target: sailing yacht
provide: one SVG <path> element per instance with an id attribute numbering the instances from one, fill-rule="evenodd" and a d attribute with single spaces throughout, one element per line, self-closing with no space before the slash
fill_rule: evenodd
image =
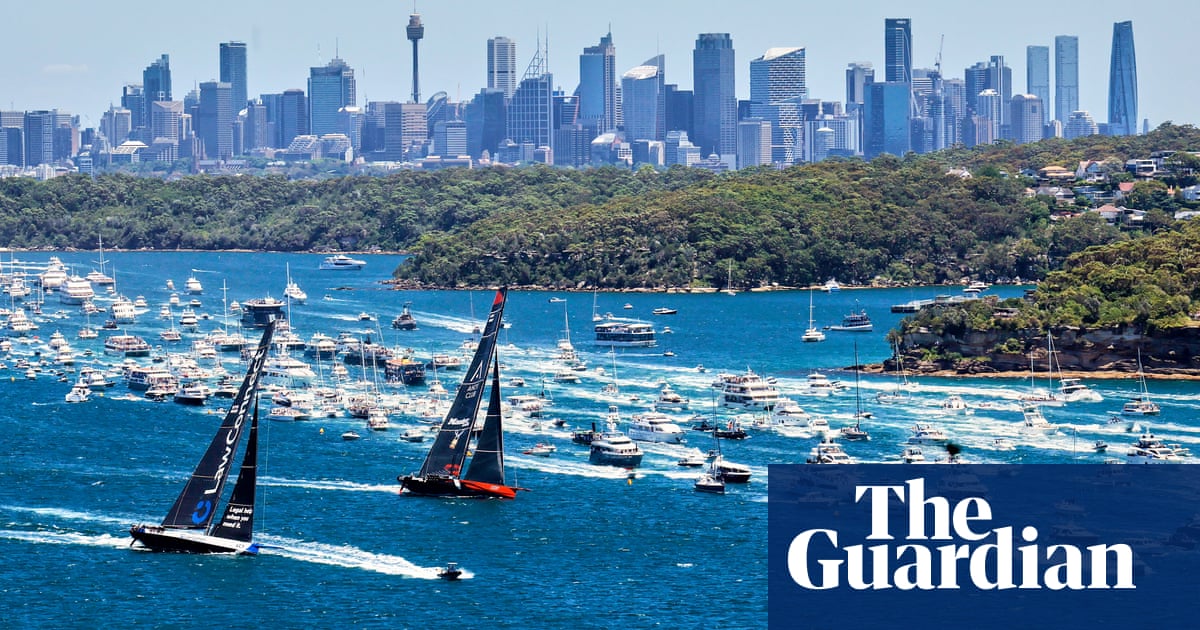
<path id="1" fill-rule="evenodd" d="M 419 471 L 397 477 L 406 495 L 421 496 L 499 498 L 515 499 L 516 488 L 505 485 L 499 363 L 496 347 L 508 288 L 501 288 L 497 293 L 473 358 L 449 410 Z M 489 402 L 482 428 L 471 447 L 488 372 L 492 375 Z M 470 450 L 474 453 L 468 466 L 466 459 Z"/>
<path id="2" fill-rule="evenodd" d="M 861 419 L 866 419 L 871 417 L 871 412 L 863 410 L 860 391 L 859 372 L 859 365 L 857 349 L 857 344 L 855 341 L 854 348 L 855 363 L 854 370 L 855 378 L 856 400 L 855 425 L 841 428 L 841 436 L 845 439 L 854 441 L 871 439 L 868 432 L 860 427 Z"/>
<path id="3" fill-rule="evenodd" d="M 193 553 L 230 553 L 252 555 L 258 553 L 258 545 L 252 540 L 255 502 L 258 423 L 257 391 L 261 373 L 271 342 L 274 326 L 273 322 L 266 327 L 249 364 L 246 375 L 220 427 L 161 525 L 134 524 L 129 531 L 135 543 L 148 550 Z M 220 518 L 214 519 L 225 483 L 232 469 L 231 460 L 242 439 L 248 419 L 250 423 L 247 441 L 237 479 Z"/>
<path id="4" fill-rule="evenodd" d="M 1138 352 L 1138 377 L 1140 388 L 1140 393 L 1125 403 L 1122 408 L 1122 414 L 1127 415 L 1157 415 L 1161 412 L 1158 404 L 1150 400 L 1144 371 L 1142 365 L 1139 347 Z"/>
<path id="5" fill-rule="evenodd" d="M 813 313 L 814 313 L 812 290 L 810 289 L 809 325 L 806 331 L 802 336 L 801 340 L 804 342 L 820 342 L 825 341 L 826 337 L 825 333 L 815 326 Z"/>
<path id="6" fill-rule="evenodd" d="M 732 258 L 729 262 L 728 268 L 727 281 L 726 288 L 721 291 L 723 293 L 731 296 L 736 295 L 737 291 L 733 288 L 732 279 L 732 271 L 733 263 Z"/>

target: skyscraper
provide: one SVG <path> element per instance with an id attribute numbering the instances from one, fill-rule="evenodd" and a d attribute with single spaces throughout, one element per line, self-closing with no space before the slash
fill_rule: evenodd
<path id="1" fill-rule="evenodd" d="M 791 165 L 801 161 L 803 149 L 803 117 L 800 112 L 801 102 L 807 97 L 806 76 L 806 53 L 804 48 L 772 48 L 767 50 L 764 55 L 750 62 L 750 116 L 771 123 L 771 161 L 776 164 Z"/>
<path id="2" fill-rule="evenodd" d="M 1012 100 L 1012 88 L 1011 69 L 1006 63 L 1003 55 L 992 55 L 988 63 L 988 71 L 987 88 L 995 90 L 1001 99 L 1002 105 L 1000 109 L 1000 124 L 1002 129 L 1009 124 L 1009 108 L 1005 106 Z"/>
<path id="3" fill-rule="evenodd" d="M 339 58 L 334 57 L 326 66 L 311 67 L 308 82 L 308 115 L 310 134 L 320 136 L 332 133 L 341 133 L 349 135 L 347 130 L 342 128 L 340 124 L 339 112 L 344 106 L 356 105 L 356 83 L 354 70 Z"/>
<path id="4" fill-rule="evenodd" d="M 231 106 L 235 115 L 247 106 L 248 99 L 247 76 L 247 48 L 244 42 L 231 41 L 220 43 L 220 54 L 219 81 L 231 84 Z"/>
<path id="5" fill-rule="evenodd" d="M 595 122 L 597 134 L 612 131 L 617 129 L 617 82 L 614 45 L 611 32 L 601 38 L 598 45 L 584 48 L 579 60 L 579 72 L 580 80 L 578 93 L 580 100 L 580 118 L 583 123 Z"/>
<path id="6" fill-rule="evenodd" d="M 911 83 L 912 77 L 912 47 L 911 24 L 910 20 L 906 18 L 887 18 L 885 22 L 885 81 L 891 82 L 898 81 Z"/>
<path id="7" fill-rule="evenodd" d="M 695 141 L 704 157 L 714 153 L 731 158 L 735 156 L 737 136 L 737 105 L 735 89 L 735 53 L 729 33 L 705 33 L 698 36 L 693 53 L 694 119 Z"/>
<path id="8" fill-rule="evenodd" d="M 289 89 L 282 92 L 277 119 L 277 148 L 286 148 L 297 135 L 307 135 L 309 131 L 307 100 L 304 90 L 298 89 Z M 268 109 L 268 118 L 271 113 Z"/>
<path id="9" fill-rule="evenodd" d="M 1068 121 L 1072 113 L 1079 109 L 1078 56 L 1078 37 L 1062 35 L 1055 38 L 1055 119 L 1064 122 Z"/>
<path id="10" fill-rule="evenodd" d="M 854 104 L 860 105 L 864 104 L 866 86 L 874 81 L 874 70 L 870 62 L 856 62 L 848 64 L 846 71 L 846 91 L 845 102 L 847 111 L 854 109 L 850 106 Z"/>
<path id="11" fill-rule="evenodd" d="M 233 119 L 230 83 L 210 81 L 199 84 L 200 100 L 195 121 L 196 133 L 203 143 L 205 156 L 209 159 L 229 159 L 233 153 Z"/>
<path id="12" fill-rule="evenodd" d="M 552 131 L 553 96 L 553 76 L 546 68 L 545 57 L 539 42 L 538 49 L 527 68 L 524 75 L 507 107 L 507 137 L 519 145 L 530 144 L 535 148 L 542 146 L 553 148 Z"/>
<path id="13" fill-rule="evenodd" d="M 409 23 L 406 29 L 407 38 L 412 42 L 412 78 L 413 84 L 411 103 L 420 103 L 420 96 L 418 76 L 418 42 L 423 38 L 424 32 L 424 28 L 419 15 L 414 13 L 410 15 Z"/>
<path id="14" fill-rule="evenodd" d="M 910 84 L 902 81 L 889 81 L 870 84 L 866 93 L 865 112 L 866 137 L 864 141 L 864 150 L 868 160 L 883 153 L 901 156 L 909 152 L 911 145 L 911 93 Z"/>
<path id="15" fill-rule="evenodd" d="M 518 78 L 516 72 L 516 46 L 514 41 L 506 37 L 497 36 L 487 40 L 487 88 L 502 90 L 506 99 L 510 99 L 515 91 Z"/>
<path id="16" fill-rule="evenodd" d="M 48 164 L 53 161 L 54 145 L 54 132 L 57 117 L 54 111 L 39 110 L 25 112 L 23 134 L 25 142 L 24 150 L 25 160 L 25 165 L 30 167 L 42 164 Z"/>
<path id="17" fill-rule="evenodd" d="M 143 101 L 142 114 L 138 126 L 149 126 L 151 114 L 151 103 L 157 101 L 172 101 L 171 86 L 171 79 L 168 54 L 162 54 L 160 58 L 149 65 L 143 72 Z"/>
<path id="18" fill-rule="evenodd" d="M 627 141 L 640 140 L 664 140 L 666 131 L 665 57 L 660 54 L 625 73 L 622 77 L 622 89 L 625 136 Z"/>
<path id="19" fill-rule="evenodd" d="M 1108 109 L 1108 134 L 1113 135 L 1135 135 L 1137 131 L 1137 117 L 1138 113 L 1136 61 L 1132 25 L 1131 21 L 1114 23 L 1110 67 Z"/>
<path id="20" fill-rule="evenodd" d="M 1013 142 L 1020 144 L 1039 141 L 1044 137 L 1044 105 L 1039 96 L 1032 94 L 1018 94 L 1013 96 L 1009 104 L 1011 126 L 1010 135 Z"/>
<path id="21" fill-rule="evenodd" d="M 1048 122 L 1047 113 L 1050 96 L 1049 89 L 1049 46 L 1027 46 L 1027 58 L 1026 62 L 1027 78 L 1026 93 L 1037 96 L 1041 101 L 1042 105 L 1041 109 L 1043 113 L 1043 125 Z"/>

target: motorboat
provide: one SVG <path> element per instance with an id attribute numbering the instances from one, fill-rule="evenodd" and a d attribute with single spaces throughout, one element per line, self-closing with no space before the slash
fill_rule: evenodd
<path id="1" fill-rule="evenodd" d="M 536 456 L 547 457 L 556 452 L 557 449 L 555 445 L 543 443 L 538 443 L 522 452 L 523 454 Z"/>
<path id="2" fill-rule="evenodd" d="M 437 576 L 448 581 L 453 581 L 457 580 L 462 576 L 463 572 L 454 562 L 449 562 L 446 567 L 437 572 Z"/>
<path id="3" fill-rule="evenodd" d="M 928 423 L 916 423 L 911 429 L 911 434 L 908 439 L 908 443 L 917 445 L 945 443 L 949 438 L 940 428 Z"/>
<path id="4" fill-rule="evenodd" d="M 723 407 L 738 409 L 770 411 L 779 400 L 779 390 L 772 384 L 752 371 L 748 369 L 745 373 L 726 376 L 723 383 L 721 403 Z"/>
<path id="5" fill-rule="evenodd" d="M 831 278 L 823 284 L 821 288 L 822 292 L 837 292 L 841 290 L 841 285 L 833 278 Z"/>
<path id="6" fill-rule="evenodd" d="M 81 305 L 95 297 L 95 293 L 90 281 L 77 275 L 71 275 L 66 279 L 61 288 L 59 295 L 59 299 L 62 304 Z"/>
<path id="7" fill-rule="evenodd" d="M 64 400 L 68 403 L 80 403 L 87 402 L 90 398 L 91 391 L 86 382 L 81 380 L 75 384 L 65 396 Z"/>
<path id="8" fill-rule="evenodd" d="M 185 405 L 200 406 L 204 404 L 211 394 L 211 389 L 202 383 L 193 382 L 181 386 L 173 395 L 174 402 Z"/>
<path id="9" fill-rule="evenodd" d="M 419 443 L 424 441 L 426 436 L 426 432 L 420 428 L 416 427 L 412 427 L 407 429 L 400 435 L 400 439 L 407 442 Z"/>
<path id="10" fill-rule="evenodd" d="M 707 462 L 706 457 L 701 453 L 699 451 L 686 455 L 677 460 L 676 465 L 683 467 L 699 467 L 704 466 Z"/>
<path id="11" fill-rule="evenodd" d="M 956 394 L 951 394 L 941 403 L 941 409 L 945 412 L 953 414 L 960 414 L 969 413 L 970 409 L 962 397 Z"/>
<path id="12" fill-rule="evenodd" d="M 1103 400 L 1103 396 L 1098 392 L 1083 384 L 1079 378 L 1065 377 L 1060 379 L 1059 392 L 1059 396 L 1066 402 L 1099 402 Z"/>
<path id="13" fill-rule="evenodd" d="M 846 454 L 839 444 L 835 442 L 829 437 L 825 437 L 816 445 L 811 450 L 809 455 L 806 459 L 806 463 L 811 464 L 849 464 L 853 462 L 850 457 Z"/>
<path id="14" fill-rule="evenodd" d="M 577 384 L 581 382 L 581 380 L 577 373 L 573 370 L 567 369 L 559 369 L 553 376 L 553 381 L 558 383 L 571 384 Z"/>
<path id="15" fill-rule="evenodd" d="M 807 426 L 810 419 L 809 414 L 795 401 L 789 398 L 780 397 L 773 409 L 769 419 L 771 424 L 779 426 Z"/>
<path id="16" fill-rule="evenodd" d="M 828 396 L 846 389 L 844 385 L 838 381 L 832 381 L 822 374 L 814 371 L 807 376 L 807 392 L 809 395 Z"/>
<path id="17" fill-rule="evenodd" d="M 1131 464 L 1152 464 L 1179 463 L 1184 459 L 1154 435 L 1150 433 L 1144 433 L 1127 449 L 1125 461 Z"/>
<path id="18" fill-rule="evenodd" d="M 726 490 L 725 481 L 721 478 L 708 473 L 703 473 L 697 479 L 694 484 L 695 491 L 712 494 L 724 494 Z"/>
<path id="19" fill-rule="evenodd" d="M 540 397 L 534 395 L 524 394 L 508 395 L 507 402 L 510 407 L 523 413 L 530 417 L 540 417 L 544 409 L 545 403 Z"/>
<path id="20" fill-rule="evenodd" d="M 604 433 L 592 439 L 590 443 L 589 462 L 593 464 L 617 466 L 627 468 L 637 467 L 641 464 L 644 454 L 635 442 L 622 433 Z"/>
<path id="21" fill-rule="evenodd" d="M 391 327 L 400 330 L 416 330 L 417 324 L 415 319 L 410 310 L 410 306 L 411 302 L 406 302 L 403 306 L 400 314 L 392 320 Z"/>
<path id="22" fill-rule="evenodd" d="M 973 281 L 967 286 L 963 288 L 963 294 L 976 295 L 988 289 L 989 285 L 981 281 Z"/>
<path id="23" fill-rule="evenodd" d="M 745 465 L 728 461 L 718 452 L 711 462 L 708 473 L 714 477 L 728 483 L 747 483 L 750 481 L 751 471 L 749 467 Z"/>
<path id="24" fill-rule="evenodd" d="M 185 292 L 191 295 L 202 295 L 203 289 L 201 282 L 193 276 L 190 276 L 185 282 Z"/>
<path id="25" fill-rule="evenodd" d="M 1023 422 L 1023 429 L 1031 431 L 1056 431 L 1059 425 L 1048 422 L 1038 405 L 1027 404 L 1022 406 Z"/>
<path id="26" fill-rule="evenodd" d="M 1015 445 L 1011 439 L 1000 437 L 993 438 L 992 447 L 995 449 L 1004 451 L 1011 450 L 1015 450 Z"/>
<path id="27" fill-rule="evenodd" d="M 341 434 L 341 438 L 346 441 L 351 441 L 360 439 L 361 435 L 354 431 L 347 431 Z"/>
<path id="28" fill-rule="evenodd" d="M 121 335 L 112 335 L 107 338 L 104 343 L 104 349 L 106 353 L 128 357 L 148 357 L 152 349 L 149 343 L 142 338 L 136 335 L 123 334 Z"/>
<path id="29" fill-rule="evenodd" d="M 656 410 L 674 410 L 678 411 L 687 410 L 690 404 L 690 400 L 682 396 L 671 388 L 669 384 L 663 384 L 658 397 L 654 404 Z"/>
<path id="30" fill-rule="evenodd" d="M 367 422 L 368 428 L 374 431 L 384 431 L 390 429 L 390 424 L 387 411 L 380 407 L 371 407 L 367 413 Z"/>
<path id="31" fill-rule="evenodd" d="M 343 254 L 337 254 L 324 258 L 319 267 L 320 270 L 360 270 L 366 265 L 366 261 L 352 258 Z"/>
<path id="32" fill-rule="evenodd" d="M 685 432 L 665 415 L 657 412 L 646 413 L 633 415 L 627 431 L 628 438 L 639 441 L 667 443 L 683 443 Z"/>
<path id="33" fill-rule="evenodd" d="M 664 307 L 659 307 L 652 310 L 652 315 L 672 315 L 677 314 L 677 309 Z"/>
<path id="34" fill-rule="evenodd" d="M 920 446 L 905 446 L 901 454 L 901 461 L 906 464 L 927 463 L 928 461 Z"/>

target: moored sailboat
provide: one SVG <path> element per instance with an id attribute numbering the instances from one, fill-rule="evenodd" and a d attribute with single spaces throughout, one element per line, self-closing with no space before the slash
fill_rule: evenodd
<path id="1" fill-rule="evenodd" d="M 419 496 L 498 498 L 515 498 L 516 489 L 505 484 L 499 367 L 496 344 L 508 290 L 502 287 L 497 293 L 472 361 L 419 472 L 397 477 L 405 494 Z M 470 446 L 489 371 L 492 376 L 488 409 L 472 450 Z M 469 466 L 466 461 L 469 449 L 474 451 Z"/>
<path id="2" fill-rule="evenodd" d="M 257 391 L 261 374 L 274 329 L 273 321 L 266 328 L 248 367 L 246 375 L 218 431 L 161 525 L 135 525 L 130 528 L 133 543 L 150 550 L 172 552 L 257 554 L 258 546 L 252 541 L 255 504 L 258 423 Z M 220 518 L 214 519 L 226 480 L 232 469 L 231 462 L 242 438 L 247 420 L 250 424 L 246 446 L 236 481 Z"/>

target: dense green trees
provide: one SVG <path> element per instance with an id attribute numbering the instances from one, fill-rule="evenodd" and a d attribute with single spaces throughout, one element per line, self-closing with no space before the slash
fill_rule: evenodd
<path id="1" fill-rule="evenodd" d="M 923 156 L 882 157 L 873 161 L 835 160 L 778 171 L 765 168 L 721 175 L 676 167 L 668 170 L 604 168 L 575 171 L 542 167 L 403 171 L 380 177 L 342 176 L 309 164 L 315 178 L 292 182 L 282 175 L 230 177 L 192 176 L 161 179 L 120 174 L 63 177 L 41 183 L 26 179 L 0 180 L 0 244 L 16 247 L 91 248 L 101 235 L 106 246 L 125 248 L 239 248 L 265 250 L 366 249 L 408 250 L 414 254 L 396 273 L 400 277 L 446 286 L 502 283 L 605 288 L 724 285 L 730 265 L 736 286 L 803 285 L 834 277 L 847 283 L 956 281 L 966 275 L 990 281 L 1002 277 L 1039 278 L 1085 247 L 1140 238 L 1091 216 L 1051 221 L 1054 199 L 1028 196 L 1029 181 L 1018 173 L 1050 164 L 1073 168 L 1078 160 L 1105 160 L 1114 165 L 1159 149 L 1200 149 L 1200 133 L 1193 127 L 1167 124 L 1150 135 L 1127 138 L 1098 137 L 951 150 Z M 1137 183 L 1128 203 L 1146 211 L 1146 231 L 1174 229 L 1171 212 L 1183 203 L 1162 183 Z M 1176 181 L 1187 177 L 1194 161 L 1182 156 L 1172 160 Z M 967 167 L 975 176 L 963 178 L 950 169 Z"/>

